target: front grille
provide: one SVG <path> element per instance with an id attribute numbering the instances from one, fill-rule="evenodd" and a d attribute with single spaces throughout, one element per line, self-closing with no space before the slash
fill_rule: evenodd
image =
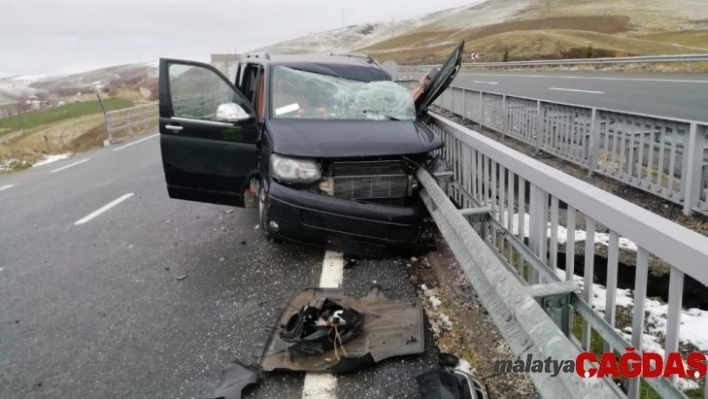
<path id="1" fill-rule="evenodd" d="M 402 198 L 408 196 L 410 180 L 405 171 L 405 166 L 402 161 L 370 161 L 366 162 L 337 162 L 332 164 L 333 186 L 334 196 L 342 198 L 362 200 L 371 199 Z"/>

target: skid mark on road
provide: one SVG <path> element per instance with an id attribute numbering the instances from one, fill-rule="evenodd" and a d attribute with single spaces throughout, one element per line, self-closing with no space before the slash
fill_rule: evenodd
<path id="1" fill-rule="evenodd" d="M 112 208 L 134 195 L 134 193 L 129 193 L 124 195 L 104 206 L 95 211 L 83 218 L 74 223 L 76 225 L 80 225 L 85 223 L 91 220 Z"/>
<path id="2" fill-rule="evenodd" d="M 152 135 L 136 141 L 122 146 L 115 149 L 112 150 L 114 151 L 118 151 L 131 146 L 142 142 L 155 137 L 159 136 L 159 133 L 155 133 L 157 134 Z"/>
<path id="3" fill-rule="evenodd" d="M 337 379 L 334 375 L 322 373 L 307 373 L 305 377 L 302 395 L 302 399 L 332 399 L 336 398 Z M 323 262 L 319 286 L 322 288 L 338 288 L 342 286 L 344 265 L 343 254 L 338 252 L 326 251 Z"/>
<path id="4" fill-rule="evenodd" d="M 78 165 L 86 162 L 90 160 L 90 158 L 88 158 L 83 160 L 64 166 L 54 170 L 50 171 L 50 173 L 55 173 Z"/>

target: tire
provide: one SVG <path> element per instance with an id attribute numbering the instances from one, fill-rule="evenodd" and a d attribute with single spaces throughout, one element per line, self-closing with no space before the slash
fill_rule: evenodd
<path id="1" fill-rule="evenodd" d="M 261 231 L 265 238 L 273 240 L 274 238 L 268 229 L 266 221 L 267 219 L 267 210 L 265 207 L 265 199 L 267 194 L 263 183 L 259 179 L 258 190 L 258 194 L 257 196 L 258 202 L 259 222 Z"/>

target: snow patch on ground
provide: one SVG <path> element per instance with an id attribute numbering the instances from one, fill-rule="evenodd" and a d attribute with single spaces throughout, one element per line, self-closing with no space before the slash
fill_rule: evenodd
<path id="1" fill-rule="evenodd" d="M 642 337 L 642 350 L 659 353 L 664 356 L 665 352 L 660 339 L 666 332 L 668 308 L 668 304 L 648 297 L 645 302 L 645 311 L 648 315 L 645 320 L 644 333 Z M 697 347 L 699 351 L 708 352 L 708 315 L 708 311 L 692 308 L 687 310 L 682 310 L 680 321 L 679 337 L 680 343 L 689 343 Z M 604 316 L 606 307 L 607 289 L 602 285 L 593 283 L 591 306 L 595 311 Z M 616 289 L 616 306 L 632 309 L 634 305 L 633 291 L 628 289 Z M 700 387 L 696 382 L 688 379 L 680 379 L 677 386 L 681 389 L 694 389 Z M 617 329 L 627 342 L 631 342 L 632 327 L 628 326 L 621 330 Z M 584 278 L 574 274 L 574 281 L 580 288 L 584 290 Z M 559 269 L 555 271 L 560 279 L 565 279 L 565 271 Z"/>
<path id="2" fill-rule="evenodd" d="M 45 155 L 43 159 L 40 160 L 33 164 L 33 167 L 45 165 L 51 163 L 65 159 L 73 155 L 74 154 L 68 153 L 64 153 L 66 154 L 46 155 Z"/>
<path id="3" fill-rule="evenodd" d="M 636 252 L 638 248 L 637 244 L 630 240 L 624 237 L 619 237 L 619 248 Z M 600 244 L 605 246 L 609 246 L 610 234 L 601 232 L 595 232 L 594 237 L 595 244 Z M 566 227 L 558 225 L 557 235 L 558 245 L 566 244 L 568 231 Z M 524 228 L 524 237 L 530 238 L 530 215 L 525 212 L 523 216 Z M 520 227 L 520 215 L 516 212 L 512 217 L 513 228 L 512 233 L 518 236 Z M 584 230 L 574 230 L 574 238 L 575 242 L 583 242 L 587 240 L 587 232 Z M 503 211 L 501 223 L 508 227 L 508 212 Z M 549 221 L 547 237 L 552 237 L 551 224 Z"/>
<path id="4" fill-rule="evenodd" d="M 459 370 L 466 373 L 471 374 L 473 373 L 473 371 L 470 364 L 467 360 L 463 359 L 460 359 L 456 367 L 455 366 L 455 370 Z"/>
<path id="5" fill-rule="evenodd" d="M 272 54 L 310 53 L 337 52 L 350 52 L 395 37 L 405 34 L 419 28 L 431 27 L 431 29 L 450 28 L 445 21 L 452 19 L 457 20 L 456 16 L 462 13 L 466 13 L 467 17 L 474 16 L 481 21 L 486 20 L 474 10 L 479 6 L 489 1 L 487 0 L 478 0 L 466 5 L 423 15 L 405 20 L 383 21 L 374 21 L 370 23 L 354 25 L 323 32 L 311 33 L 305 36 L 249 51 L 250 52 L 268 52 Z M 468 22 L 464 27 L 470 27 Z"/>
<path id="6" fill-rule="evenodd" d="M 708 351 L 708 311 L 695 308 L 681 310 L 680 342 L 693 344 L 702 351 Z M 659 334 L 665 334 L 667 324 L 668 304 L 648 297 L 645 302 L 645 311 L 648 315 L 645 321 L 645 335 L 651 335 L 648 344 L 653 345 L 652 341 L 658 343 Z M 606 305 L 607 289 L 602 285 L 593 283 L 592 292 L 593 296 L 591 305 L 594 310 L 604 315 Z M 634 305 L 633 290 L 618 288 L 616 294 L 616 305 L 631 309 Z M 574 281 L 579 287 L 584 288 L 584 278 L 574 274 Z M 556 273 L 561 279 L 565 279 L 565 271 L 558 269 Z M 631 334 L 631 326 L 623 329 Z"/>

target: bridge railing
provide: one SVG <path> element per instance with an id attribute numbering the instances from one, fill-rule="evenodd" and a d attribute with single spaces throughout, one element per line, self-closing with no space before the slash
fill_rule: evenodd
<path id="1" fill-rule="evenodd" d="M 708 123 L 662 117 L 516 96 L 452 86 L 437 99 L 435 105 L 456 115 L 476 123 L 479 127 L 497 132 L 533 146 L 537 149 L 586 168 L 588 172 L 601 174 L 681 205 L 685 214 L 689 215 L 693 212 L 708 213 Z M 400 82 L 410 87 L 416 84 L 414 80 Z"/>
<path id="2" fill-rule="evenodd" d="M 482 291 L 493 299 L 484 299 L 496 307 L 488 312 L 498 311 L 497 300 L 512 308 L 511 318 L 494 318 L 503 335 L 513 341 L 515 335 L 508 331 L 511 322 L 518 321 L 532 338 L 528 345 L 544 345 L 539 332 L 545 328 L 541 318 L 538 327 L 532 323 L 524 327 L 529 307 L 514 307 L 526 297 L 507 278 L 490 268 L 491 258 L 482 258 L 485 250 L 471 247 L 479 237 L 527 289 L 526 293 L 535 293 L 539 303 L 569 339 L 581 350 L 622 353 L 628 345 L 640 352 L 677 352 L 687 339 L 680 326 L 689 316 L 682 308 L 685 276 L 696 280 L 702 297 L 708 293 L 708 237 L 703 236 L 594 186 L 575 178 L 439 115 L 433 113 L 428 126 L 445 141 L 445 147 L 438 152 L 451 164 L 454 174 L 453 182 L 447 185 L 446 194 L 457 204 L 454 210 L 442 198 L 432 199 L 426 191 L 435 191 L 423 176 L 423 197 L 461 265 L 482 300 Z M 649 321 L 645 313 L 651 303 L 648 291 L 649 270 L 659 266 L 668 267 L 668 299 L 665 305 L 665 322 Z M 662 397 L 687 397 L 676 387 L 699 386 L 696 381 L 651 378 L 644 380 Z M 618 383 L 629 398 L 640 398 L 640 379 L 612 381 L 604 387 L 615 389 Z M 459 224 L 454 225 L 454 213 L 465 216 L 478 234 L 472 234 Z M 619 279 L 632 282 L 633 296 L 617 286 Z M 594 276 L 606 276 L 606 288 L 602 289 L 594 284 Z M 501 122 L 487 118 L 486 124 L 510 122 L 504 117 Z M 564 296 L 574 288 L 573 281 L 583 289 Z M 543 388 L 539 387 L 543 397 L 553 397 Z M 558 340 L 548 334 L 547 340 Z M 658 337 L 665 337 L 662 345 Z"/>

